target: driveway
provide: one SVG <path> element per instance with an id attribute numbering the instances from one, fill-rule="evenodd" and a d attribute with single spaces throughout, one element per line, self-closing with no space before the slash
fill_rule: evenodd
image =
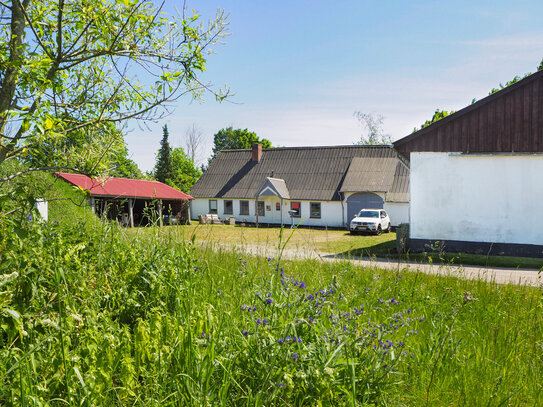
<path id="1" fill-rule="evenodd" d="M 447 276 L 473 280 L 477 279 L 500 284 L 510 284 L 543 287 L 543 273 L 536 269 L 513 269 L 497 267 L 475 266 L 466 266 L 450 264 L 444 265 L 421 263 L 406 261 L 397 261 L 388 259 L 374 258 L 346 257 L 338 256 L 309 249 L 303 250 L 286 248 L 283 252 L 282 258 L 291 260 L 302 259 L 318 259 L 324 262 L 335 262 L 346 261 L 359 266 L 370 268 L 417 272 L 428 274 Z M 221 247 L 237 250 L 259 256 L 276 258 L 278 254 L 277 248 L 253 245 L 242 245 L 220 244 Z"/>

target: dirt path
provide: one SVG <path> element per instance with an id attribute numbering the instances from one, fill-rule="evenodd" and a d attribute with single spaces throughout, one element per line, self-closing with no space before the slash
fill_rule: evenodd
<path id="1" fill-rule="evenodd" d="M 330 262 L 347 261 L 357 265 L 371 268 L 408 271 L 417 271 L 429 274 L 457 277 L 467 279 L 479 279 L 500 284 L 511 284 L 543 287 L 543 273 L 535 269 L 513 269 L 497 267 L 448 265 L 426 264 L 404 261 L 400 262 L 388 259 L 374 259 L 354 257 L 350 258 L 340 257 L 310 249 L 299 250 L 286 248 L 283 252 L 282 258 L 291 260 L 300 259 L 318 259 L 324 262 Z M 219 246 L 227 249 L 236 250 L 254 255 L 266 257 L 278 257 L 278 248 L 254 245 L 219 244 Z"/>

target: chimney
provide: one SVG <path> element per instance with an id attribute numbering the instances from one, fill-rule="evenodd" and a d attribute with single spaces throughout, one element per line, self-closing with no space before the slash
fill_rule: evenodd
<path id="1" fill-rule="evenodd" d="M 262 154 L 262 145 L 260 144 L 252 144 L 252 156 L 251 161 L 254 161 L 259 162 L 261 158 Z"/>

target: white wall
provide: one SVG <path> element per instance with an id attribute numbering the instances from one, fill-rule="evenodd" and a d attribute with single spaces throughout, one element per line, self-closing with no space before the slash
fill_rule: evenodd
<path id="1" fill-rule="evenodd" d="M 297 224 L 301 221 L 301 225 L 312 226 L 343 227 L 341 202 L 337 201 L 305 201 L 293 200 L 301 203 L 301 218 L 294 218 L 294 223 Z M 253 223 L 256 221 L 255 212 L 255 199 L 249 200 L 249 215 L 239 215 L 240 203 L 240 199 L 232 199 L 233 203 L 233 214 L 224 214 L 224 199 L 217 199 L 217 213 L 221 220 L 233 215 L 236 219 L 236 222 L 249 222 Z M 280 202 L 279 198 L 267 196 L 263 196 L 259 199 L 265 202 L 265 216 L 259 216 L 259 223 L 267 223 L 280 224 L 281 220 L 281 212 L 276 210 L 276 203 Z M 191 218 L 196 221 L 199 215 L 204 215 L 209 213 L 209 198 L 196 198 L 191 201 Z M 321 202 L 321 219 L 310 218 L 310 202 Z M 290 209 L 290 201 L 283 200 L 282 212 L 283 214 L 283 222 L 286 226 L 291 224 L 291 219 L 288 213 Z M 266 207 L 271 207 L 269 212 Z"/>
<path id="2" fill-rule="evenodd" d="M 465 155 L 453 153 L 413 152 L 411 156 L 410 179 L 410 238 L 440 240 L 532 244 L 543 244 L 543 217 L 540 212 L 543 205 L 543 155 Z"/>
<path id="3" fill-rule="evenodd" d="M 409 203 L 405 202 L 406 203 L 392 202 L 385 202 L 383 209 L 387 212 L 389 216 L 391 221 L 391 225 L 396 227 L 403 223 L 409 223 Z"/>
<path id="4" fill-rule="evenodd" d="M 35 205 L 40 215 L 43 220 L 48 221 L 48 203 L 46 200 L 42 199 L 37 199 Z"/>

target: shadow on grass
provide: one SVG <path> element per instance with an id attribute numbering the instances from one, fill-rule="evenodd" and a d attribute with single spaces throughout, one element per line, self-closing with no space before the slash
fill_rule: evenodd
<path id="1" fill-rule="evenodd" d="M 337 256 L 342 257 L 381 257 L 385 258 L 398 259 L 398 255 L 396 249 L 396 241 L 392 240 L 365 247 L 354 248 L 337 254 Z"/>
<path id="2" fill-rule="evenodd" d="M 521 268 L 543 270 L 543 259 L 537 258 L 481 255 L 477 254 L 438 252 L 409 253 L 401 255 L 397 253 L 395 241 L 388 241 L 365 247 L 355 248 L 336 254 L 337 257 L 343 257 L 347 258 L 358 257 L 381 258 L 390 260 L 421 263 L 431 263 L 443 265 L 467 265 L 491 267 L 516 268 Z"/>

